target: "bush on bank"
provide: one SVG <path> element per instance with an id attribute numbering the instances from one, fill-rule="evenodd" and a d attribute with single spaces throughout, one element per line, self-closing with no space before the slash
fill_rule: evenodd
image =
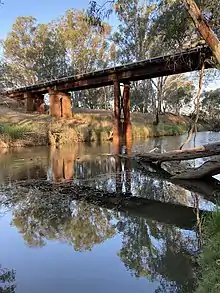
<path id="1" fill-rule="evenodd" d="M 98 120 L 91 115 L 88 120 L 87 116 L 86 121 L 82 121 L 78 123 L 73 123 L 61 120 L 41 121 L 27 121 L 20 123 L 9 123 L 5 122 L 0 124 L 0 147 L 34 146 L 51 144 L 54 145 L 61 145 L 74 142 L 79 142 L 106 141 L 112 139 L 112 131 L 113 127 L 112 122 L 108 119 Z M 132 122 L 132 138 L 143 139 L 151 137 L 170 136 L 179 135 L 186 133 L 188 127 L 186 123 L 162 122 L 157 125 L 138 122 Z"/>
<path id="2" fill-rule="evenodd" d="M 202 249 L 199 256 L 199 278 L 198 285 L 196 293 L 220 293 L 220 206 L 210 215 L 203 219 L 202 226 L 202 236 L 203 242 Z"/>

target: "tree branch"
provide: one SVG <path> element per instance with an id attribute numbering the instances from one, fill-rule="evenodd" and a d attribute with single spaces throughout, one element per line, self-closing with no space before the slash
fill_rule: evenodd
<path id="1" fill-rule="evenodd" d="M 197 94 L 195 98 L 195 104 L 196 110 L 195 108 L 196 114 L 195 119 L 192 126 L 192 123 L 188 133 L 188 136 L 185 142 L 180 146 L 180 150 L 182 149 L 184 145 L 188 143 L 190 141 L 193 134 L 193 132 L 197 130 L 197 124 L 199 116 L 200 100 L 202 88 L 203 77 L 204 77 L 205 64 L 203 61 L 202 67 L 200 72 L 199 83 L 199 88 Z"/>

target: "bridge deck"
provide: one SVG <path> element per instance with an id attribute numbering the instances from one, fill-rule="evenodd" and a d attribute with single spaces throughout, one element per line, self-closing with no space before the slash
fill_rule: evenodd
<path id="1" fill-rule="evenodd" d="M 23 93 L 28 92 L 43 94 L 47 93 L 49 88 L 50 89 L 63 92 L 73 91 L 91 88 L 95 88 L 105 86 L 112 85 L 115 80 L 122 82 L 135 81 L 176 74 L 198 70 L 201 68 L 202 60 L 209 59 L 212 55 L 211 51 L 207 46 L 203 46 L 188 50 L 176 54 L 158 57 L 142 61 L 127 64 L 102 70 L 70 76 L 25 87 L 13 89 L 4 93 L 12 97 L 21 96 Z M 206 68 L 210 68 L 213 66 L 209 63 L 206 63 Z"/>

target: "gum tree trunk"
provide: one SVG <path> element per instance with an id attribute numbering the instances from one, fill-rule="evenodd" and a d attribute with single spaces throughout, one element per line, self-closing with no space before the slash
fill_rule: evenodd
<path id="1" fill-rule="evenodd" d="M 204 18 L 201 11 L 197 5 L 194 0 L 183 0 L 183 2 L 195 25 L 201 36 L 202 36 L 206 43 L 210 48 L 217 61 L 218 65 L 220 65 L 220 42 L 215 34 L 210 27 L 207 22 Z"/>

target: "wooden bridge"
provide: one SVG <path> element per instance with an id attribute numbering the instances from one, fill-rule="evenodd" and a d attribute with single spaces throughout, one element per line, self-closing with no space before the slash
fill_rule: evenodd
<path id="1" fill-rule="evenodd" d="M 49 93 L 50 97 L 50 114 L 55 117 L 62 117 L 67 118 L 72 117 L 72 113 L 70 93 L 71 91 L 75 91 L 112 85 L 114 86 L 114 133 L 117 134 L 119 130 L 120 119 L 122 110 L 124 113 L 124 118 L 125 132 L 131 128 L 130 115 L 130 93 L 130 82 L 175 74 L 200 70 L 202 63 L 205 62 L 206 69 L 212 67 L 211 63 L 207 62 L 212 56 L 211 50 L 206 46 L 201 46 L 172 55 L 163 56 L 111 68 L 82 74 L 62 78 L 24 87 L 10 90 L 3 93 L 10 97 L 26 101 L 26 108 L 28 112 L 39 111 L 37 112 L 44 113 L 44 99 L 43 95 Z M 123 96 L 121 98 L 120 83 L 124 84 Z"/>

